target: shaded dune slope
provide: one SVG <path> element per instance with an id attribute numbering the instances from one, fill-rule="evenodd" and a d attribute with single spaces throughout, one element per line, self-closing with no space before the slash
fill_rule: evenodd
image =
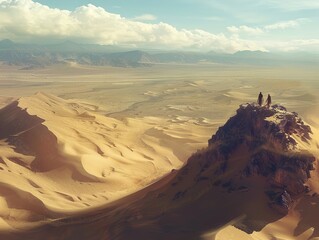
<path id="1" fill-rule="evenodd" d="M 171 170 L 177 168 L 183 164 L 183 158 L 189 153 L 181 151 L 180 146 L 187 144 L 192 150 L 200 143 L 193 140 L 191 134 L 187 140 L 171 135 L 155 125 L 159 123 L 165 123 L 166 119 L 153 118 L 135 119 L 125 118 L 120 120 L 100 115 L 95 112 L 96 106 L 61 99 L 53 95 L 42 93 L 38 93 L 32 96 L 20 98 L 0 110 L 0 182 L 0 202 L 1 206 L 0 217 L 0 229 L 7 230 L 13 230 L 24 229 L 38 225 L 50 220 L 76 214 L 74 213 L 106 204 L 140 189 Z M 174 148 L 169 147 L 174 142 Z"/>
<path id="2" fill-rule="evenodd" d="M 2 139 L 6 139 L 6 141 L 9 145 L 14 146 L 15 151 L 24 155 L 30 155 L 35 157 L 31 164 L 24 162 L 24 166 L 28 167 L 33 171 L 48 171 L 57 168 L 61 166 L 57 149 L 57 138 L 46 126 L 42 124 L 45 120 L 35 115 L 30 115 L 27 111 L 27 109 L 20 108 L 19 101 L 15 101 L 0 111 L 1 120 L 0 121 L 0 126 L 1 130 L 0 137 Z"/>

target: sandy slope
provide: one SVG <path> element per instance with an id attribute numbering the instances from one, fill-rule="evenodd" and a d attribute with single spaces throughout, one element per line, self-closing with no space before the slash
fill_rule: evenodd
<path id="1" fill-rule="evenodd" d="M 33 96 L 18 99 L 0 111 L 0 183 L 0 229 L 6 229 L 24 227 L 38 223 L 48 218 L 56 218 L 89 208 L 102 205 L 127 195 L 147 185 L 175 168 L 179 168 L 191 153 L 202 146 L 207 134 L 204 127 L 186 121 L 174 123 L 167 119 L 151 117 L 135 118 L 124 118 L 120 120 L 100 115 L 94 112 L 96 106 L 67 101 L 49 94 L 39 93 Z"/>

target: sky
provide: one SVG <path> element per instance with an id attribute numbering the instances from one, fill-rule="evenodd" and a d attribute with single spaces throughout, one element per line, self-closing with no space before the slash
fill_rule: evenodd
<path id="1" fill-rule="evenodd" d="M 302 51 L 319 52 L 319 0 L 313 0 L 175 0 L 72 0 L 0 0 L 0 39 L 9 39 L 19 42 L 54 43 L 68 40 L 83 43 L 90 43 L 106 45 L 113 45 L 147 49 L 159 49 L 227 52 L 231 53 L 244 50 L 261 51 Z"/>

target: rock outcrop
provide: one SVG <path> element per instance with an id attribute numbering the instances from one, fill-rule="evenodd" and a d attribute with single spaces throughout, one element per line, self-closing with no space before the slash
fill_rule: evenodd
<path id="1" fill-rule="evenodd" d="M 269 199 L 269 205 L 283 213 L 287 213 L 293 201 L 299 195 L 309 190 L 305 183 L 310 176 L 310 171 L 314 169 L 314 165 L 315 157 L 300 147 L 300 142 L 307 144 L 311 139 L 312 132 L 310 127 L 299 117 L 297 113 L 287 111 L 283 106 L 275 105 L 270 108 L 257 106 L 256 104 L 244 104 L 237 110 L 237 114 L 228 120 L 224 126 L 220 127 L 216 133 L 209 141 L 209 146 L 214 146 L 219 155 L 223 156 L 224 162 L 221 166 L 222 172 L 226 171 L 225 167 L 229 165 L 228 160 L 233 152 L 240 148 L 247 147 L 249 154 L 247 157 L 247 161 L 241 171 L 241 177 L 248 178 L 255 176 L 263 176 L 267 181 L 267 189 L 265 192 Z"/>
<path id="2" fill-rule="evenodd" d="M 265 143 L 272 144 L 273 147 L 286 151 L 297 148 L 296 137 L 301 139 L 302 141 L 306 142 L 312 138 L 310 136 L 312 133 L 310 126 L 306 125 L 296 112 L 288 112 L 285 107 L 278 105 L 273 105 L 271 108 L 261 107 L 255 104 L 244 104 L 237 110 L 237 114 L 229 119 L 225 125 L 219 128 L 215 135 L 209 141 L 209 145 L 213 144 L 219 141 L 223 141 L 229 145 L 239 143 L 242 141 L 250 142 L 251 147 L 255 148 Z"/>

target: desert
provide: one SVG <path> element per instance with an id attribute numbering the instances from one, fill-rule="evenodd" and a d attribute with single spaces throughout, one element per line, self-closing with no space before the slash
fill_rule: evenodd
<path id="1" fill-rule="evenodd" d="M 130 204 L 130 195 L 140 198 L 139 193 L 158 180 L 183 167 L 192 153 L 205 147 L 209 138 L 234 112 L 241 103 L 257 101 L 255 88 L 271 93 L 275 102 L 283 105 L 299 113 L 307 123 L 311 124 L 314 134 L 313 139 L 318 139 L 315 109 L 318 109 L 316 74 L 316 69 L 307 69 L 303 71 L 292 69 L 262 68 L 251 72 L 244 68 L 224 66 L 194 66 L 166 67 L 165 75 L 157 74 L 158 78 L 153 79 L 157 70 L 162 73 L 164 66 L 156 66 L 151 69 L 126 69 L 122 71 L 116 68 L 94 68 L 78 81 L 77 70 L 87 72 L 90 66 L 72 66 L 64 67 L 59 76 L 56 70 L 62 66 L 33 70 L 20 70 L 14 67 L 7 69 L 1 80 L 2 109 L 1 113 L 1 143 L 2 221 L 1 228 L 4 236 L 20 236 L 13 234 L 44 226 L 53 221 L 53 228 L 65 228 L 71 223 L 54 223 L 64 218 L 86 215 L 106 209 L 118 204 Z M 249 235 L 241 230 L 230 226 L 231 221 L 204 235 L 208 239 L 228 239 L 232 236 L 241 236 L 245 239 L 269 239 L 269 236 L 296 239 L 303 239 L 313 235 L 315 228 L 305 229 L 296 236 L 296 229 L 300 220 L 300 214 L 297 210 L 285 217 L 280 219 Z M 9 77 L 20 80 L 14 84 L 20 88 L 11 88 Z M 314 175 L 311 181 L 313 189 L 318 189 Z M 127 71 L 141 77 L 128 78 Z M 103 81 L 99 79 L 106 76 L 106 72 L 111 76 Z M 32 240 L 40 238 L 41 234 L 33 236 Z M 66 67 L 69 72 L 68 76 L 64 75 Z M 75 220 L 70 230 L 78 224 Z M 195 71 L 197 76 L 188 74 Z"/>
<path id="2" fill-rule="evenodd" d="M 147 1 L 95 0 L 0 0 L 0 240 L 287 240 L 319 240 L 319 234 L 319 70 L 318 0 L 275 0 L 231 0 L 227 1 L 205 0 Z"/>

